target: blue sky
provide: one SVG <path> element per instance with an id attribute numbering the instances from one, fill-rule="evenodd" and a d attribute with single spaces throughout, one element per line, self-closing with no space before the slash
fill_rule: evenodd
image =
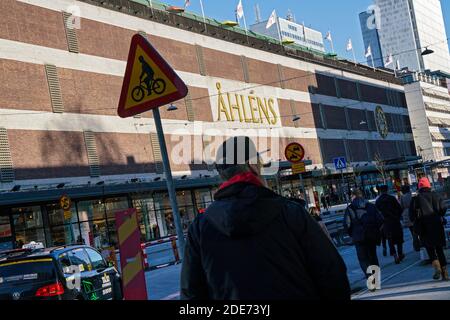
<path id="1" fill-rule="evenodd" d="M 279 17 L 285 17 L 289 8 L 295 16 L 298 23 L 305 21 L 305 25 L 316 29 L 320 31 L 325 35 L 328 30 L 331 30 L 335 49 L 339 56 L 346 57 L 352 59 L 352 52 L 346 52 L 345 48 L 349 37 L 351 38 L 354 46 L 358 61 L 364 61 L 364 49 L 358 15 L 361 12 L 366 10 L 368 6 L 372 4 L 373 0 L 277 0 L 242 0 L 247 23 L 249 25 L 255 22 L 254 6 L 258 2 L 263 20 L 267 19 L 275 8 Z M 203 0 L 205 15 L 218 20 L 235 20 L 234 11 L 239 0 Z M 450 0 L 443 0 L 442 3 L 448 38 L 450 35 Z M 199 0 L 190 0 L 192 4 L 188 7 L 188 11 L 192 11 L 197 13 L 201 13 Z M 180 6 L 184 6 L 184 0 L 163 0 L 164 3 Z M 327 41 L 325 41 L 328 50 L 331 50 Z"/>

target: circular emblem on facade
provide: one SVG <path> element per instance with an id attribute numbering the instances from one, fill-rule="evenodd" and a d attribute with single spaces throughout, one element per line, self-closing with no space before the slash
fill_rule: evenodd
<path id="1" fill-rule="evenodd" d="M 20 298 L 20 293 L 18 292 L 13 292 L 12 296 L 13 300 L 19 300 Z"/>
<path id="2" fill-rule="evenodd" d="M 375 110 L 375 120 L 377 127 L 378 132 L 383 139 L 385 139 L 387 137 L 388 133 L 388 126 L 385 114 L 381 106 L 377 106 Z"/>
<path id="3" fill-rule="evenodd" d="M 59 200 L 60 205 L 63 210 L 69 210 L 71 207 L 71 200 L 68 196 L 64 195 Z"/>

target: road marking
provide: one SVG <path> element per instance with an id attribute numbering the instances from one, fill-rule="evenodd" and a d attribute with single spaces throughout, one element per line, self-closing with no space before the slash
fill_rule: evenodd
<path id="1" fill-rule="evenodd" d="M 422 260 L 419 260 L 413 263 L 401 270 L 389 276 L 386 279 L 382 279 L 381 281 L 381 285 L 386 282 L 390 280 L 400 274 L 406 271 L 422 262 Z M 365 289 L 365 290 L 358 294 L 356 294 L 351 298 L 353 299 L 357 298 L 363 295 L 369 291 L 369 289 Z"/>
<path id="2" fill-rule="evenodd" d="M 175 292 L 177 293 L 174 293 L 163 298 L 160 300 L 174 300 L 172 299 L 180 296 L 180 292 Z"/>

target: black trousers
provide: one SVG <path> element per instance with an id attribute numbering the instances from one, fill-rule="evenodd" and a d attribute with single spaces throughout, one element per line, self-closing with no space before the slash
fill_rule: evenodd
<path id="1" fill-rule="evenodd" d="M 379 266 L 379 263 L 377 255 L 376 248 L 377 247 L 375 243 L 357 242 L 355 245 L 357 256 L 362 270 L 364 274 L 368 277 L 367 272 L 368 267 L 372 265 L 375 265 Z"/>
<path id="2" fill-rule="evenodd" d="M 414 232 L 414 228 L 413 227 L 409 227 L 409 229 L 411 233 L 413 240 L 413 247 L 415 251 L 420 251 L 420 246 L 421 248 L 420 241 L 418 235 Z"/>
<path id="3" fill-rule="evenodd" d="M 441 266 L 443 267 L 447 265 L 446 257 L 442 246 L 437 246 L 433 247 L 427 246 L 426 249 L 431 261 L 438 260 L 439 260 Z"/>
<path id="4" fill-rule="evenodd" d="M 400 242 L 400 244 L 395 244 L 390 240 L 392 239 L 388 239 L 389 248 L 391 255 L 402 255 L 403 253 L 403 246 Z"/>

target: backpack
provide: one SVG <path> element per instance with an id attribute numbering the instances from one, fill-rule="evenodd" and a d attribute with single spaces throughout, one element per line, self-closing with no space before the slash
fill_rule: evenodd
<path id="1" fill-rule="evenodd" d="M 381 235 L 380 226 L 375 223 L 377 222 L 371 223 L 364 223 L 361 218 L 363 215 L 368 214 L 367 205 L 366 203 L 366 207 L 354 209 L 352 205 L 349 206 L 349 215 L 352 223 L 356 223 L 363 227 L 363 233 L 364 241 L 379 244 L 381 243 Z M 373 219 L 376 220 L 376 218 Z"/>

